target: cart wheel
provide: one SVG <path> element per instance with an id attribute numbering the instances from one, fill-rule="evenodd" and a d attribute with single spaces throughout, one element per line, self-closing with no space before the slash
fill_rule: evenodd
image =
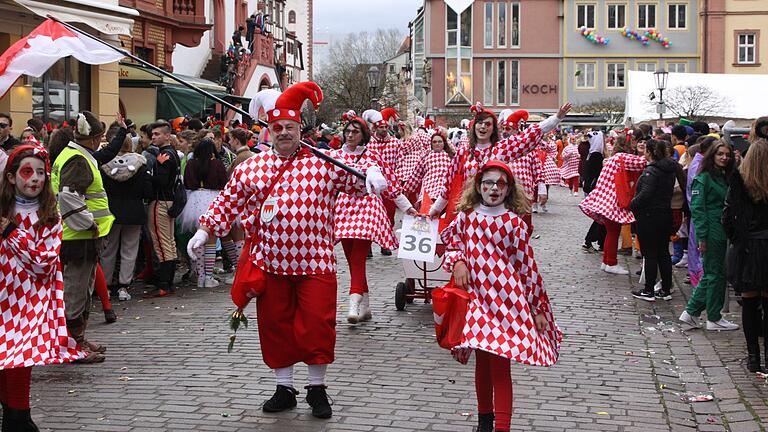
<path id="1" fill-rule="evenodd" d="M 414 302 L 414 298 L 413 296 L 416 292 L 415 284 L 415 280 L 410 278 L 409 278 L 405 280 L 406 290 L 407 294 L 409 294 L 406 298 L 406 303 L 409 304 L 413 304 Z"/>
<path id="2" fill-rule="evenodd" d="M 397 284 L 395 294 L 395 304 L 397 311 L 401 311 L 405 310 L 406 304 L 406 291 L 407 289 L 405 283 L 401 282 Z"/>

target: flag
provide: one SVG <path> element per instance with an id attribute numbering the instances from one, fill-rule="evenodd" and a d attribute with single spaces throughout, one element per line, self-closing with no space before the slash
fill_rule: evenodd
<path id="1" fill-rule="evenodd" d="M 121 53 L 78 33 L 49 18 L 31 32 L 31 33 L 14 44 L 0 56 L 0 95 L 4 95 L 22 74 L 39 77 L 44 73 L 60 59 L 68 56 L 72 56 L 84 63 L 96 65 L 110 63 L 118 61 L 124 57 Z"/>

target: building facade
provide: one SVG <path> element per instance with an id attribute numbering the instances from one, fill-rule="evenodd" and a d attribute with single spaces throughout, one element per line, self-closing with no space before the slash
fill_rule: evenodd
<path id="1" fill-rule="evenodd" d="M 456 119 L 468 116 L 466 109 L 477 101 L 497 111 L 507 107 L 520 107 L 536 112 L 556 112 L 559 103 L 561 58 L 560 0 L 515 1 L 477 1 L 459 14 L 442 0 L 427 0 L 411 25 L 414 93 L 423 102 L 427 113 L 435 115 L 439 122 L 456 123 Z"/>
<path id="2" fill-rule="evenodd" d="M 676 0 L 566 0 L 563 5 L 563 40 L 562 101 L 570 100 L 576 105 L 583 105 L 611 99 L 623 101 L 626 91 L 628 70 L 648 71 L 653 72 L 662 68 L 670 72 L 698 72 L 700 68 L 699 27 L 699 13 L 697 1 Z M 607 44 L 601 43 L 600 38 L 609 39 Z M 657 40 L 652 36 L 659 33 L 661 37 Z M 670 43 L 667 47 L 664 38 Z"/>
<path id="3" fill-rule="evenodd" d="M 768 2 L 760 1 L 717 0 L 701 0 L 701 35 L 703 72 L 713 73 L 756 74 L 768 73 L 768 39 Z"/>

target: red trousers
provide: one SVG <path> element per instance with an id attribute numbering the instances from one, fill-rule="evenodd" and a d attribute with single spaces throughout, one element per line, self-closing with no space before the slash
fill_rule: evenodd
<path id="1" fill-rule="evenodd" d="M 257 299 L 257 320 L 262 356 L 266 365 L 273 369 L 288 367 L 300 362 L 308 364 L 329 364 L 334 361 L 336 313 L 336 292 L 337 286 L 336 273 L 319 275 L 300 275 L 292 276 L 267 274 L 266 289 Z"/>
<path id="2" fill-rule="evenodd" d="M 520 216 L 527 225 L 528 229 L 527 230 L 529 236 L 531 236 L 534 229 L 534 227 L 532 221 L 532 214 L 530 213 L 526 213 L 528 214 L 520 215 Z"/>
<path id="3" fill-rule="evenodd" d="M 395 216 L 397 209 L 397 207 L 394 201 L 392 200 L 387 199 L 383 199 L 383 201 L 387 216 L 390 221 L 391 225 L 394 226 L 394 222 Z"/>
<path id="4" fill-rule="evenodd" d="M 475 382 L 478 405 L 478 413 L 482 414 L 495 413 L 495 431 L 509 431 L 510 427 L 513 404 L 513 396 L 510 360 L 481 350 L 476 350 Z"/>
<path id="5" fill-rule="evenodd" d="M 618 264 L 617 256 L 618 242 L 621 229 L 621 224 L 607 220 L 603 223 L 606 229 L 606 235 L 603 247 L 603 263 L 607 265 L 613 266 Z"/>
<path id="6" fill-rule="evenodd" d="M 368 288 L 366 272 L 366 267 L 367 255 L 372 243 L 370 240 L 354 239 L 341 239 L 341 243 L 344 250 L 345 256 L 349 264 L 351 281 L 350 285 L 349 294 L 361 294 L 368 293 Z"/>
<path id="7" fill-rule="evenodd" d="M 565 181 L 569 188 L 572 192 L 578 192 L 579 190 L 579 176 L 577 176 L 565 180 Z"/>
<path id="8" fill-rule="evenodd" d="M 29 403 L 30 393 L 31 371 L 33 367 L 25 367 L 12 369 L 0 370 L 0 402 L 11 408 L 18 410 L 30 410 L 30 405 Z"/>
<path id="9" fill-rule="evenodd" d="M 104 311 L 111 310 L 112 306 L 110 302 L 109 295 L 107 287 L 107 282 L 100 264 L 97 262 L 96 268 L 94 284 L 94 288 L 96 293 L 100 300 Z"/>

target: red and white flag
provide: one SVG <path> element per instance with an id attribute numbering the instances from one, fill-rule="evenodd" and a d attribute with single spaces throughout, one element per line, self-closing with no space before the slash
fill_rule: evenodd
<path id="1" fill-rule="evenodd" d="M 98 42 L 94 41 L 71 30 L 58 22 L 48 19 L 35 29 L 28 35 L 14 44 L 0 56 L 0 95 L 4 95 L 22 74 L 39 77 L 60 59 L 68 56 L 72 56 L 84 63 L 96 65 L 116 62 L 123 58 L 122 54 Z"/>

